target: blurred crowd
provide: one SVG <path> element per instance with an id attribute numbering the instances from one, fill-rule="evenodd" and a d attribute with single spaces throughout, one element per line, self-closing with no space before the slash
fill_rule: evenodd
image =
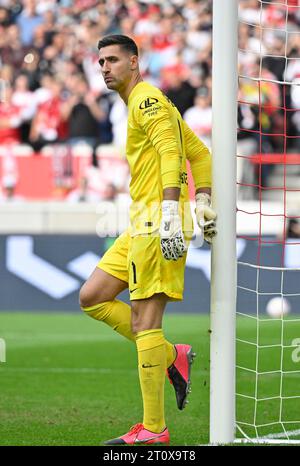
<path id="1" fill-rule="evenodd" d="M 71 148 L 80 142 L 89 145 L 92 150 L 91 164 L 101 170 L 97 149 L 103 145 L 114 144 L 124 156 L 126 137 L 126 107 L 116 94 L 107 90 L 100 75 L 97 44 L 102 35 L 114 33 L 132 36 L 139 46 L 141 71 L 144 79 L 160 87 L 175 104 L 194 132 L 210 147 L 211 143 L 212 109 L 211 104 L 212 38 L 212 0 L 168 0 L 160 2 L 129 0 L 0 0 L 0 146 L 15 144 L 27 144 L 38 154 L 50 145 L 66 144 Z M 283 85 L 283 81 L 296 84 L 300 82 L 300 7 L 298 0 L 275 2 L 252 0 L 239 0 L 239 72 L 240 76 L 238 118 L 240 154 L 246 157 L 258 151 L 265 152 L 299 151 L 300 113 L 300 93 L 298 85 Z M 77 189 L 88 184 L 84 174 Z M 266 168 L 262 182 L 267 184 L 268 168 Z M 259 77 L 267 80 L 260 83 L 254 79 Z M 260 21 L 265 28 L 259 27 Z"/>
<path id="2" fill-rule="evenodd" d="M 239 0 L 239 64 L 238 147 L 238 153 L 241 157 L 238 161 L 243 163 L 238 164 L 238 181 L 247 184 L 258 184 L 263 188 L 268 188 L 270 175 L 274 169 L 275 164 L 268 164 L 256 165 L 256 173 L 248 162 L 248 158 L 257 153 L 262 155 L 261 159 L 263 162 L 263 154 L 274 154 L 273 159 L 276 163 L 276 154 L 282 154 L 292 152 L 300 152 L 300 6 L 299 0 L 287 0 L 283 2 L 248 0 Z"/>

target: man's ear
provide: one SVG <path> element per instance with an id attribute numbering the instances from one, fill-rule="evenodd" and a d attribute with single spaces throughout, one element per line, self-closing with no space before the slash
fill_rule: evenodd
<path id="1" fill-rule="evenodd" d="M 137 69 L 138 67 L 138 56 L 134 55 L 132 55 L 130 59 L 131 63 L 131 70 L 133 71 Z"/>

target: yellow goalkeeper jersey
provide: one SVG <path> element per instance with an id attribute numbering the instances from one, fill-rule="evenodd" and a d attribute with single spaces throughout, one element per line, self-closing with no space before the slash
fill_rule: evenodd
<path id="1" fill-rule="evenodd" d="M 193 230 L 193 223 L 190 209 L 186 159 L 190 160 L 195 187 L 211 187 L 210 158 L 210 152 L 186 124 L 174 104 L 157 88 L 145 82 L 140 82 L 134 87 L 129 96 L 128 103 L 128 120 L 126 154 L 131 173 L 130 192 L 132 203 L 130 209 L 130 232 L 131 236 L 153 232 L 159 229 L 161 214 L 161 203 L 163 199 L 163 189 L 170 187 L 180 187 L 180 211 L 183 227 L 186 237 L 192 236 Z"/>

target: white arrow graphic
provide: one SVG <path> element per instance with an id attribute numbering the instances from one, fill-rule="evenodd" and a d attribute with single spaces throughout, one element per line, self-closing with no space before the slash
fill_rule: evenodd
<path id="1" fill-rule="evenodd" d="M 6 248 L 6 264 L 7 268 L 10 272 L 44 292 L 55 299 L 60 299 L 73 292 L 79 288 L 80 282 L 59 269 L 44 259 L 33 253 L 33 238 L 29 236 L 12 236 L 7 239 Z"/>
<path id="2" fill-rule="evenodd" d="M 74 259 L 67 264 L 67 269 L 73 273 L 86 280 L 90 275 L 93 271 L 97 265 L 102 256 L 98 256 L 92 252 L 89 251 L 85 253 Z"/>

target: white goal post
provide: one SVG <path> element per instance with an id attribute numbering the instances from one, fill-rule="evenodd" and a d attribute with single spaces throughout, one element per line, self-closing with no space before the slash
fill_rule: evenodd
<path id="1" fill-rule="evenodd" d="M 287 239 L 287 224 L 289 219 L 300 219 L 300 212 L 290 213 L 291 200 L 296 198 L 300 209 L 300 187 L 290 186 L 287 175 L 287 159 L 289 138 L 300 138 L 300 134 L 295 136 L 287 132 L 287 112 L 298 112 L 300 123 L 300 105 L 290 108 L 286 101 L 286 86 L 290 92 L 296 91 L 300 103 L 300 78 L 290 77 L 294 65 L 300 73 L 300 56 L 290 58 L 287 51 L 290 37 L 300 36 L 300 28 L 293 30 L 288 23 L 290 9 L 294 8 L 300 19 L 300 6 L 291 6 L 288 0 L 257 0 L 257 18 L 239 20 L 239 0 L 213 0 L 213 32 L 212 93 L 213 122 L 212 129 L 212 194 L 213 206 L 217 213 L 217 234 L 212 244 L 211 272 L 210 371 L 210 431 L 209 442 L 213 445 L 234 443 L 281 444 L 300 444 L 300 308 L 300 237 L 295 241 Z M 237 145 L 238 118 L 237 111 L 237 100 L 248 108 L 252 106 L 257 109 L 259 127 L 252 130 L 259 140 L 257 151 L 259 178 L 255 183 L 248 180 L 244 184 L 237 179 L 237 161 L 239 157 L 251 168 L 250 158 L 255 154 L 238 154 Z M 258 68 L 258 75 L 238 74 L 238 53 L 249 53 L 238 47 L 238 30 L 240 23 L 260 31 L 255 38 L 256 47 L 250 51 Z M 257 263 L 237 261 L 236 242 L 237 211 L 240 217 L 251 216 L 251 221 L 258 233 L 244 237 L 244 243 L 258 243 Z M 265 136 L 280 136 L 283 140 L 283 149 L 274 152 L 278 157 L 277 165 L 280 180 L 269 187 L 262 180 L 262 156 L 275 156 L 263 148 L 262 141 Z M 263 130 L 261 123 L 264 108 L 283 114 L 283 129 L 272 132 Z M 263 61 L 266 57 L 281 58 L 285 64 L 282 79 L 273 78 L 272 73 L 263 74 Z M 265 52 L 263 48 L 263 35 L 275 32 L 284 38 L 284 52 Z M 237 199 L 237 184 L 259 194 L 254 207 L 242 210 Z M 284 10 L 282 30 L 266 23 L 266 9 L 270 6 Z M 273 105 L 262 102 L 261 97 L 268 83 L 280 89 L 283 101 Z M 238 80 L 257 88 L 257 95 L 244 100 L 238 97 Z M 277 243 L 281 246 L 280 259 L 273 259 L 270 265 L 263 252 L 263 247 L 270 248 Z M 281 239 L 265 239 L 274 220 L 280 225 Z M 282 195 L 281 204 L 267 203 L 273 193 Z M 285 316 L 284 306 L 289 304 L 289 299 L 296 315 Z M 281 309 L 269 312 L 267 304 L 280 302 Z M 237 300 L 241 292 L 247 295 L 241 307 Z M 252 281 L 243 282 L 244 278 L 250 276 Z M 242 334 L 237 323 L 242 322 Z M 245 410 L 239 407 L 247 403 Z M 249 129 L 238 128 L 243 132 Z"/>
<path id="2" fill-rule="evenodd" d="M 212 249 L 211 303 L 210 376 L 210 444 L 231 443 L 235 436 L 235 323 L 236 301 L 236 187 L 236 144 L 237 110 L 234 104 L 237 100 L 237 48 L 238 0 L 213 1 L 213 54 L 212 77 L 212 106 L 213 110 L 212 139 L 213 166 L 212 171 L 212 201 L 217 213 L 218 233 L 215 238 Z"/>

